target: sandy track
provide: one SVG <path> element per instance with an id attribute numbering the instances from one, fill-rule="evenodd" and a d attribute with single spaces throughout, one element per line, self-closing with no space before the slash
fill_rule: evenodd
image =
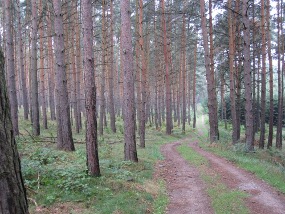
<path id="1" fill-rule="evenodd" d="M 199 172 L 196 168 L 189 165 L 179 154 L 176 150 L 176 147 L 181 144 L 178 142 L 174 142 L 176 143 L 167 144 L 162 147 L 161 151 L 165 158 L 165 160 L 159 162 L 156 167 L 158 176 L 166 181 L 167 185 L 167 190 L 170 198 L 170 202 L 167 208 L 167 213 L 172 214 L 209 214 L 213 213 L 209 196 L 205 193 L 205 186 L 199 176 Z"/>

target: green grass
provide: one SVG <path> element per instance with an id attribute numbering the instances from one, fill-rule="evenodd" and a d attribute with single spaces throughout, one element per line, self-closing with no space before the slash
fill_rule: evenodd
<path id="1" fill-rule="evenodd" d="M 189 161 L 189 163 L 195 165 L 199 170 L 201 177 L 205 182 L 208 193 L 211 199 L 213 209 L 215 213 L 220 214 L 236 213 L 237 214 L 245 214 L 249 213 L 249 212 L 244 202 L 244 200 L 247 196 L 245 193 L 237 190 L 232 190 L 226 187 L 222 182 L 218 174 L 217 174 L 211 169 L 207 160 L 201 155 L 196 152 L 191 148 L 185 144 L 183 144 L 176 148 L 185 160 Z M 191 138 L 192 139 L 195 137 Z"/>
<path id="2" fill-rule="evenodd" d="M 117 134 L 112 133 L 108 126 L 104 131 L 104 135 L 98 137 L 99 143 L 99 153 L 101 172 L 102 176 L 98 178 L 91 177 L 87 174 L 86 163 L 86 156 L 84 140 L 85 139 L 84 130 L 77 134 L 73 131 L 74 141 L 82 143 L 75 143 L 76 152 L 66 152 L 57 150 L 55 141 L 56 131 L 56 123 L 53 121 L 48 121 L 48 130 L 41 130 L 41 137 L 33 136 L 30 121 L 20 120 L 20 131 L 21 135 L 17 138 L 18 149 L 21 157 L 22 170 L 30 204 L 30 210 L 32 214 L 36 208 L 34 202 L 40 207 L 46 206 L 50 212 L 61 204 L 71 203 L 76 207 L 80 207 L 80 212 L 85 213 L 96 213 L 100 214 L 121 213 L 127 214 L 144 213 L 164 213 L 168 200 L 163 181 L 154 181 L 152 177 L 156 161 L 163 159 L 160 148 L 164 143 L 175 141 L 185 136 L 181 134 L 180 128 L 176 127 L 173 135 L 169 136 L 165 135 L 163 131 L 156 131 L 154 127 L 148 127 L 146 137 L 146 148 L 142 149 L 138 146 L 138 154 L 139 162 L 135 163 L 124 161 L 123 126 L 123 122 L 121 118 L 117 118 Z"/>

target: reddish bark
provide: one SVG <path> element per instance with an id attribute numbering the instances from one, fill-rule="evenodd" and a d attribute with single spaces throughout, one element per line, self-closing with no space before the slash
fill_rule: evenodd
<path id="1" fill-rule="evenodd" d="M 87 165 L 89 173 L 94 176 L 100 176 L 99 159 L 98 154 L 97 131 L 96 106 L 96 90 L 94 72 L 94 65 L 93 42 L 93 30 L 92 9 L 92 5 L 91 0 L 82 0 L 83 35 L 84 35 L 83 41 L 84 45 L 84 59 L 85 81 L 85 97 L 86 119 L 86 139 L 87 161 Z"/>
<path id="2" fill-rule="evenodd" d="M 134 72 L 133 65 L 132 40 L 131 33 L 130 4 L 130 0 L 121 0 L 120 4 L 121 12 L 121 38 L 122 58 L 124 77 L 124 103 L 123 107 L 124 127 L 124 140 L 125 138 L 124 152 L 125 160 L 128 160 L 136 162 L 138 161 L 137 154 L 136 146 L 135 125 L 135 118 L 134 95 Z"/>

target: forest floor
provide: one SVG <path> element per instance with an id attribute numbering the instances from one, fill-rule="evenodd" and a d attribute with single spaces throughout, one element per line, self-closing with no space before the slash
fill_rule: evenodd
<path id="1" fill-rule="evenodd" d="M 69 214 L 74 213 L 91 214 L 124 214 L 149 213 L 156 214 L 205 213 L 230 214 L 267 213 L 285 213 L 285 152 L 276 150 L 260 150 L 256 149 L 254 153 L 246 153 L 242 142 L 234 147 L 230 142 L 231 136 L 230 131 L 220 127 L 220 142 L 210 144 L 207 138 L 207 124 L 203 116 L 198 121 L 199 129 L 194 130 L 188 125 L 186 131 L 187 135 L 183 134 L 179 126 L 174 126 L 172 135 L 165 135 L 165 129 L 157 130 L 153 127 L 148 127 L 147 131 L 146 148 L 138 148 L 139 163 L 124 161 L 123 156 L 124 147 L 123 138 L 123 119 L 117 118 L 117 133 L 113 133 L 109 128 L 105 129 L 103 136 L 99 136 L 99 149 L 100 163 L 102 176 L 98 178 L 90 177 L 86 172 L 86 157 L 84 140 L 85 136 L 84 131 L 73 135 L 76 148 L 76 152 L 67 152 L 58 150 L 55 143 L 56 129 L 55 122 L 49 120 L 49 130 L 43 130 L 40 137 L 33 136 L 30 121 L 20 120 L 21 134 L 17 139 L 17 144 L 21 160 L 22 170 L 29 201 L 30 213 L 39 214 Z"/>
<path id="2" fill-rule="evenodd" d="M 202 213 L 237 213 L 280 214 L 285 212 L 285 198 L 284 194 L 277 191 L 262 180 L 257 178 L 253 173 L 246 171 L 229 161 L 203 149 L 199 146 L 198 139 L 193 135 L 182 140 L 161 146 L 161 151 L 165 158 L 157 163 L 155 176 L 156 178 L 165 180 L 167 190 L 169 197 L 169 203 L 167 207 L 167 213 L 171 214 Z M 219 202 L 219 197 L 223 198 Z"/>

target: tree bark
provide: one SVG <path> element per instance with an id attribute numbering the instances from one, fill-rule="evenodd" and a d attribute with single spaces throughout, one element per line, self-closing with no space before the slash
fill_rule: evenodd
<path id="1" fill-rule="evenodd" d="M 194 52 L 194 56 L 193 69 L 193 93 L 192 91 L 193 95 L 193 101 L 192 99 L 193 103 L 193 127 L 195 130 L 196 126 L 196 73 L 197 57 L 197 50 L 198 42 L 196 41 Z M 189 92 L 190 94 L 190 91 Z"/>
<path id="2" fill-rule="evenodd" d="M 245 112 L 246 132 L 246 150 L 251 152 L 254 148 L 253 141 L 253 121 L 252 102 L 252 98 L 251 77 L 251 73 L 250 46 L 250 25 L 249 18 L 247 12 L 248 4 L 250 3 L 246 0 L 243 0 L 242 17 L 244 28 L 244 47 L 243 51 L 244 57 L 244 71 L 245 93 L 245 108 L 246 114 Z"/>
<path id="3" fill-rule="evenodd" d="M 54 56 L 52 44 L 52 36 L 53 32 L 52 27 L 51 13 L 49 10 L 47 20 L 48 33 L 49 35 L 47 43 L 48 43 L 48 62 L 49 68 L 48 79 L 49 97 L 50 116 L 51 120 L 56 120 L 55 101 L 55 80 L 54 61 Z"/>
<path id="4" fill-rule="evenodd" d="M 238 140 L 237 125 L 237 121 L 236 100 L 235 81 L 234 76 L 235 78 L 234 71 L 234 52 L 235 54 L 234 47 L 234 36 L 235 36 L 233 32 L 234 32 L 232 22 L 232 14 L 231 10 L 232 6 L 232 1 L 230 0 L 228 0 L 228 9 L 229 7 L 228 16 L 229 36 L 229 60 L 230 80 L 230 95 L 231 107 L 232 127 L 232 143 L 235 144 L 236 144 Z"/>
<path id="5" fill-rule="evenodd" d="M 78 130 L 82 129 L 82 119 L 81 114 L 82 110 L 81 105 L 81 98 L 80 100 L 81 94 L 81 86 L 80 88 L 82 78 L 80 77 L 82 76 L 81 65 L 82 59 L 81 61 L 81 56 L 80 37 L 80 29 L 79 25 L 76 25 L 76 64 L 76 95 L 78 116 L 77 121 L 78 124 L 76 125 Z M 80 17 L 78 11 L 77 11 L 78 9 L 76 7 L 76 14 L 79 20 Z"/>
<path id="6" fill-rule="evenodd" d="M 109 103 L 110 121 L 110 126 L 113 133 L 116 133 L 116 127 L 115 123 L 116 121 L 114 103 L 114 43 L 113 39 L 114 33 L 114 25 L 113 4 L 113 0 L 111 0 L 110 3 L 111 4 L 110 9 L 110 20 L 111 18 L 110 31 L 110 62 L 109 81 Z"/>
<path id="7" fill-rule="evenodd" d="M 144 148 L 145 146 L 145 134 L 146 114 L 146 98 L 147 82 L 146 67 L 145 50 L 144 46 L 143 29 L 143 1 L 141 0 L 139 0 L 139 41 L 140 59 L 142 68 L 141 77 L 141 108 L 140 106 L 141 113 L 140 118 L 141 116 L 140 125 L 140 131 L 139 129 L 140 135 L 140 147 Z"/>
<path id="8" fill-rule="evenodd" d="M 13 127 L 11 118 L 10 107 L 6 85 L 5 79 L 4 62 L 4 58 L 1 48 L 0 50 L 0 137 L 0 191 L 0 213 L 7 214 L 24 214 L 28 213 L 28 205 L 26 196 L 26 192 L 22 176 L 21 169 L 20 161 L 15 140 L 15 136 L 13 131 Z"/>
<path id="9" fill-rule="evenodd" d="M 96 105 L 96 91 L 94 71 L 94 65 L 93 42 L 93 30 L 92 9 L 92 5 L 91 0 L 82 0 L 82 7 L 83 31 L 84 39 L 83 37 L 84 49 L 84 59 L 85 81 L 85 97 L 86 119 L 86 139 L 87 161 L 87 167 L 90 175 L 95 176 L 100 176 L 100 172 L 98 152 L 97 133 Z"/>
<path id="10" fill-rule="evenodd" d="M 18 18 L 17 38 L 18 40 L 18 64 L 21 81 L 22 93 L 23 104 L 24 112 L 24 119 L 27 120 L 28 120 L 29 109 L 28 96 L 27 88 L 26 83 L 26 76 L 24 64 L 23 44 L 22 29 L 21 17 L 20 4 L 19 0 L 17 0 Z"/>
<path id="11" fill-rule="evenodd" d="M 131 21 L 130 17 L 131 13 L 130 8 L 130 0 L 120 0 L 121 16 L 121 41 L 122 49 L 123 55 L 122 53 L 122 58 L 124 77 L 123 89 L 124 93 L 123 118 L 124 116 L 124 137 L 125 141 L 124 148 L 124 154 L 125 160 L 128 160 L 136 162 L 138 161 L 137 154 L 136 146 L 135 125 L 135 118 L 134 95 L 134 76 L 133 59 L 132 46 Z"/>
<path id="12" fill-rule="evenodd" d="M 166 105 L 166 134 L 170 135 L 172 131 L 172 126 L 171 128 L 172 122 L 171 101 L 171 93 L 169 71 L 169 63 L 167 47 L 168 46 L 167 41 L 167 34 L 165 16 L 165 11 L 164 0 L 160 0 L 161 4 L 162 12 L 162 19 L 163 37 L 163 48 L 165 63 L 165 81 L 166 99 L 165 103 Z"/>
<path id="13" fill-rule="evenodd" d="M 284 93 L 283 90 L 284 83 L 283 82 L 283 68 L 281 68 L 281 53 L 283 53 L 284 52 L 283 43 L 281 40 L 282 36 L 281 37 L 283 29 L 281 19 L 282 21 L 282 12 L 280 13 L 281 8 L 282 4 L 280 6 L 280 0 L 278 0 L 277 5 L 277 17 L 278 23 L 277 21 L 278 35 L 278 42 L 277 40 L 278 48 L 278 55 L 277 53 L 278 67 L 277 71 L 278 73 L 278 118 L 277 122 L 276 141 L 276 148 L 281 149 L 282 149 L 282 137 L 283 117 L 283 100 L 284 102 L 283 93 Z M 281 36 L 280 34 L 281 32 Z"/>
<path id="14" fill-rule="evenodd" d="M 72 135 L 70 119 L 70 108 L 68 95 L 67 88 L 67 82 L 65 66 L 65 49 L 64 44 L 63 21 L 63 17 L 61 9 L 61 0 L 53 0 L 54 11 L 55 15 L 54 21 L 55 35 L 54 43 L 56 60 L 56 90 L 57 112 L 57 147 L 62 150 L 71 151 L 75 151 Z"/>
<path id="15" fill-rule="evenodd" d="M 44 58 L 44 39 L 43 41 L 44 33 L 44 27 L 43 18 L 42 18 L 39 29 L 40 45 L 40 79 L 41 97 L 41 101 L 43 120 L 43 125 L 44 129 L 46 129 L 48 128 L 47 121 L 46 96 L 45 89 L 45 77 Z M 43 5 L 42 1 L 44 0 L 40 0 L 40 5 L 39 3 L 40 10 L 40 14 L 42 14 L 43 9 Z"/>
<path id="16" fill-rule="evenodd" d="M 264 149 L 265 133 L 265 122 L 266 102 L 266 42 L 265 27 L 265 23 L 264 0 L 261 0 L 261 21 L 262 41 L 262 66 L 261 85 L 261 124 L 259 146 L 260 149 Z"/>
<path id="17" fill-rule="evenodd" d="M 186 117 L 186 43 L 185 22 L 186 24 L 185 18 L 185 14 L 183 14 L 182 31 L 182 67 L 181 72 L 182 70 L 182 76 L 181 74 L 182 80 L 182 133 L 186 134 L 185 133 Z"/>
<path id="18" fill-rule="evenodd" d="M 103 7 L 102 16 L 102 66 L 101 79 L 100 98 L 100 105 L 99 124 L 99 134 L 102 135 L 103 135 L 104 120 L 105 114 L 105 82 L 106 64 L 106 50 L 107 46 L 106 44 L 107 40 L 106 27 L 106 0 L 103 0 L 102 3 L 102 9 Z"/>
<path id="19" fill-rule="evenodd" d="M 216 141 L 219 137 L 218 127 L 217 108 L 217 102 L 215 85 L 215 81 L 214 74 L 211 69 L 211 65 L 210 52 L 208 44 L 208 34 L 206 25 L 206 21 L 205 4 L 204 0 L 200 0 L 200 4 L 201 22 L 203 38 L 203 43 L 205 55 L 206 78 L 207 80 L 208 101 L 209 116 L 210 132 L 210 141 L 212 142 Z"/>
<path id="20" fill-rule="evenodd" d="M 271 148 L 272 147 L 273 135 L 273 119 L 274 115 L 273 96 L 273 66 L 272 62 L 271 43 L 271 39 L 270 20 L 270 0 L 267 0 L 266 20 L 267 24 L 267 43 L 268 51 L 269 69 L 269 86 L 270 90 L 269 91 L 270 99 L 270 103 L 269 110 L 270 108 L 269 123 L 269 128 L 268 141 L 267 148 Z"/>
<path id="21" fill-rule="evenodd" d="M 37 66 L 37 33 L 38 29 L 37 24 L 38 17 L 37 13 L 37 1 L 35 0 L 31 0 L 32 6 L 32 18 L 33 16 L 32 23 L 32 32 L 31 53 L 31 97 L 32 103 L 31 101 L 32 111 L 32 116 L 33 134 L 38 136 L 40 133 L 39 111 L 38 91 L 38 87 Z"/>
<path id="22" fill-rule="evenodd" d="M 11 115 L 14 133 L 16 135 L 20 134 L 19 133 L 18 122 L 18 103 L 16 87 L 16 76 L 15 71 L 14 50 L 14 44 L 12 32 L 12 1 L 10 0 L 6 0 L 4 1 L 5 7 L 4 11 L 5 15 L 5 29 L 6 46 L 7 66 L 7 74 L 8 92 L 11 110 Z"/>

